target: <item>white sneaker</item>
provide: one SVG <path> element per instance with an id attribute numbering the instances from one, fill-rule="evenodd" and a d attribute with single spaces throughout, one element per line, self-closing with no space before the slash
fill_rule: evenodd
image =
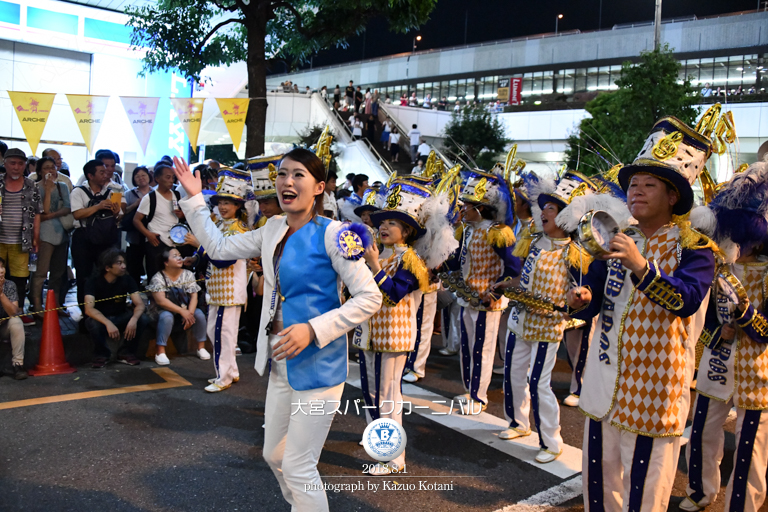
<path id="1" fill-rule="evenodd" d="M 524 431 L 517 428 L 511 427 L 499 433 L 499 439 L 506 440 L 510 440 L 515 439 L 521 437 L 525 437 L 531 434 L 531 430 Z"/>
<path id="2" fill-rule="evenodd" d="M 212 379 L 208 379 L 208 383 L 211 384 L 215 382 L 216 382 L 216 378 L 210 378 Z M 234 377 L 232 382 L 235 383 L 239 382 L 239 376 L 235 376 L 237 377 Z"/>
<path id="3" fill-rule="evenodd" d="M 162 354 L 156 354 L 155 359 L 156 364 L 160 365 L 162 366 L 171 364 L 169 359 L 165 353 L 160 353 Z"/>
<path id="4" fill-rule="evenodd" d="M 211 357 L 209 352 L 204 348 L 197 350 L 197 356 L 202 360 L 209 360 Z"/>
<path id="5" fill-rule="evenodd" d="M 219 385 L 215 381 L 204 388 L 205 391 L 210 393 L 214 393 L 218 392 L 223 391 L 231 387 L 231 384 L 226 386 Z"/>
<path id="6" fill-rule="evenodd" d="M 413 372 L 408 371 L 403 377 L 402 380 L 408 383 L 414 383 L 418 381 L 419 379 L 418 375 L 417 375 Z"/>
<path id="7" fill-rule="evenodd" d="M 574 394 L 571 394 L 565 398 L 562 402 L 563 405 L 571 407 L 578 407 L 580 401 L 579 396 Z"/>
<path id="8" fill-rule="evenodd" d="M 242 352 L 239 346 L 237 346 L 235 350 L 235 355 L 237 356 L 241 356 L 242 354 Z"/>
<path id="9" fill-rule="evenodd" d="M 447 348 L 443 348 L 438 351 L 439 353 L 440 354 L 444 356 L 452 356 L 457 354 L 459 352 L 450 350 Z"/>
<path id="10" fill-rule="evenodd" d="M 469 393 L 461 395 L 459 395 L 455 396 L 453 400 L 455 401 L 453 402 L 460 402 L 467 403 L 471 399 Z"/>
<path id="11" fill-rule="evenodd" d="M 482 404 L 479 402 L 473 400 L 467 403 L 460 404 L 458 411 L 460 414 L 467 415 L 477 415 L 486 410 L 487 408 L 487 404 Z"/>
<path id="12" fill-rule="evenodd" d="M 688 512 L 695 512 L 703 509 L 704 507 L 700 506 L 693 501 L 690 497 L 686 496 L 678 505 L 679 509 Z"/>
<path id="13" fill-rule="evenodd" d="M 551 462 L 558 458 L 562 451 L 560 453 L 554 454 L 546 450 L 541 449 L 535 458 L 536 462 L 543 464 Z"/>

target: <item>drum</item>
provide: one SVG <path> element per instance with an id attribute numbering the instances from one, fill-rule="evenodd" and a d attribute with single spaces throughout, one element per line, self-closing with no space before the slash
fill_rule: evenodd
<path id="1" fill-rule="evenodd" d="M 179 223 L 170 228 L 170 239 L 176 246 L 185 244 L 185 237 L 190 231 L 189 226 L 183 223 Z"/>
<path id="2" fill-rule="evenodd" d="M 742 313 L 738 308 L 739 304 L 747 301 L 747 293 L 741 282 L 732 274 L 726 270 L 721 270 L 718 274 L 715 281 L 715 302 L 717 317 L 721 324 L 730 324 L 740 317 Z"/>
<path id="3" fill-rule="evenodd" d="M 599 257 L 609 253 L 609 244 L 613 237 L 620 232 L 618 224 L 609 214 L 603 211 L 598 210 L 586 213 L 580 220 L 577 231 L 577 235 L 580 243 L 592 256 Z"/>

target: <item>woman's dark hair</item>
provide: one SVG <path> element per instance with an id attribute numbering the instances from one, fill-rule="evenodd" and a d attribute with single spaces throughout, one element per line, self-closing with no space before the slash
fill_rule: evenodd
<path id="1" fill-rule="evenodd" d="M 44 156 L 38 159 L 36 163 L 36 174 L 37 178 L 36 181 L 41 181 L 42 177 L 42 168 L 45 162 L 49 162 L 53 163 L 55 168 L 55 162 L 53 158 Z"/>
<path id="2" fill-rule="evenodd" d="M 0 266 L 4 268 L 7 268 L 5 258 L 4 260 L 1 256 L 0 259 Z"/>
<path id="3" fill-rule="evenodd" d="M 104 163 L 98 159 L 88 161 L 84 166 L 83 169 L 86 179 L 90 176 L 94 175 L 97 169 L 97 167 L 104 166 Z"/>
<path id="4" fill-rule="evenodd" d="M 106 269 L 113 266 L 118 260 L 121 256 L 125 261 L 126 257 L 126 253 L 116 248 L 110 248 L 101 253 L 99 257 L 99 264 L 97 267 L 100 271 L 102 276 L 106 273 Z"/>
<path id="5" fill-rule="evenodd" d="M 152 176 L 146 166 L 139 166 L 134 169 L 131 179 L 133 186 L 136 187 L 138 186 L 135 180 L 137 173 L 142 172 L 146 173 L 149 179 L 150 184 L 152 180 Z"/>
<path id="6" fill-rule="evenodd" d="M 290 159 L 303 165 L 315 179 L 316 181 L 325 183 L 326 179 L 326 170 L 324 165 L 320 158 L 313 152 L 303 148 L 296 148 L 284 155 L 282 160 Z M 323 215 L 323 195 L 315 196 L 315 212 L 319 215 Z"/>
<path id="7" fill-rule="evenodd" d="M 483 219 L 488 220 L 494 220 L 496 213 L 496 208 L 486 205 L 478 205 L 477 209 Z"/>
<path id="8" fill-rule="evenodd" d="M 176 250 L 178 253 L 178 249 L 174 247 L 170 247 L 165 249 L 158 255 L 157 260 L 158 268 L 164 269 L 166 264 L 170 258 L 170 252 Z"/>

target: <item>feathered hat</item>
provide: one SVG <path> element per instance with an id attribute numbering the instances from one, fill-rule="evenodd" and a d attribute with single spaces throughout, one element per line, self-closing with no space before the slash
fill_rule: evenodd
<path id="1" fill-rule="evenodd" d="M 251 178 L 253 194 L 257 200 L 275 198 L 277 197 L 275 182 L 277 174 L 277 168 L 284 155 L 280 155 L 253 157 L 247 159 L 247 165 L 251 174 Z"/>
<path id="2" fill-rule="evenodd" d="M 227 199 L 244 203 L 250 191 L 250 177 L 249 173 L 243 170 L 226 167 L 221 167 L 218 174 L 218 182 L 216 188 L 216 194 L 210 197 L 210 203 L 215 206 L 220 199 Z"/>
<path id="3" fill-rule="evenodd" d="M 362 204 L 354 209 L 354 213 L 360 218 L 363 212 L 373 212 L 382 208 L 386 194 L 387 187 L 382 185 L 381 187 L 374 186 L 372 187 L 368 187 L 364 193 L 362 199 Z"/>
<path id="4" fill-rule="evenodd" d="M 515 160 L 517 145 L 513 145 L 507 156 L 505 164 L 497 164 L 489 172 L 478 169 L 465 171 L 461 173 L 462 182 L 460 200 L 466 203 L 482 205 L 487 207 L 495 212 L 494 222 L 510 225 L 514 224 L 514 197 L 511 184 L 514 180 L 514 173 L 522 170 L 526 163 L 519 159 Z"/>
<path id="5" fill-rule="evenodd" d="M 331 163 L 332 155 L 330 149 L 333 139 L 333 137 L 330 131 L 330 125 L 326 125 L 319 138 L 318 139 L 317 143 L 310 148 L 323 163 L 326 171 L 326 177 Z"/>
<path id="6" fill-rule="evenodd" d="M 618 180 L 622 188 L 626 192 L 632 177 L 638 173 L 650 174 L 672 185 L 680 196 L 673 209 L 674 215 L 683 215 L 689 212 L 693 206 L 694 196 L 691 186 L 699 176 L 712 152 L 712 143 L 707 132 L 706 126 L 697 125 L 698 130 L 694 129 L 672 116 L 663 118 L 656 122 L 642 149 L 633 163 L 622 168 L 618 174 Z"/>
<path id="7" fill-rule="evenodd" d="M 735 174 L 731 180 L 724 184 L 709 207 L 713 211 L 716 221 L 714 237 L 718 244 L 734 259 L 741 254 L 748 254 L 754 247 L 768 242 L 768 162 L 763 161 L 751 164 L 745 171 Z M 729 250 L 730 244 L 736 244 L 736 251 Z"/>
<path id="8" fill-rule="evenodd" d="M 562 212 L 571 202 L 573 198 L 592 193 L 598 188 L 591 179 L 576 171 L 566 171 L 560 177 L 556 183 L 554 189 L 550 191 L 543 191 L 537 196 L 536 200 L 539 208 L 543 209 L 545 204 L 551 202 L 557 204 Z"/>

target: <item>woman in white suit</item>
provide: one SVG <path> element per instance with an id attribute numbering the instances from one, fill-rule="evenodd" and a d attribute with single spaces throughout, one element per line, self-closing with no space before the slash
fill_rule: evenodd
<path id="1" fill-rule="evenodd" d="M 326 171 L 320 159 L 307 149 L 294 149 L 281 160 L 276 180 L 278 199 L 285 215 L 271 218 L 262 228 L 247 233 L 225 237 L 211 220 L 201 192 L 201 184 L 183 159 L 174 158 L 176 175 L 189 196 L 180 203 L 191 229 L 211 258 L 222 260 L 262 258 L 265 282 L 261 324 L 267 328 L 258 335 L 255 369 L 261 374 L 266 370 L 268 358 L 272 359 L 265 409 L 265 438 L 263 452 L 280 485 L 284 497 L 296 511 L 328 511 L 327 498 L 316 467 L 333 418 L 333 411 L 338 409 L 347 373 L 347 348 L 346 333 L 367 320 L 380 308 L 382 297 L 369 269 L 360 258 L 364 250 L 362 238 L 347 226 L 321 216 Z M 325 414 L 309 413 L 309 405 L 294 414 L 292 404 L 322 403 Z M 342 282 L 352 297 L 341 306 L 340 293 Z"/>

